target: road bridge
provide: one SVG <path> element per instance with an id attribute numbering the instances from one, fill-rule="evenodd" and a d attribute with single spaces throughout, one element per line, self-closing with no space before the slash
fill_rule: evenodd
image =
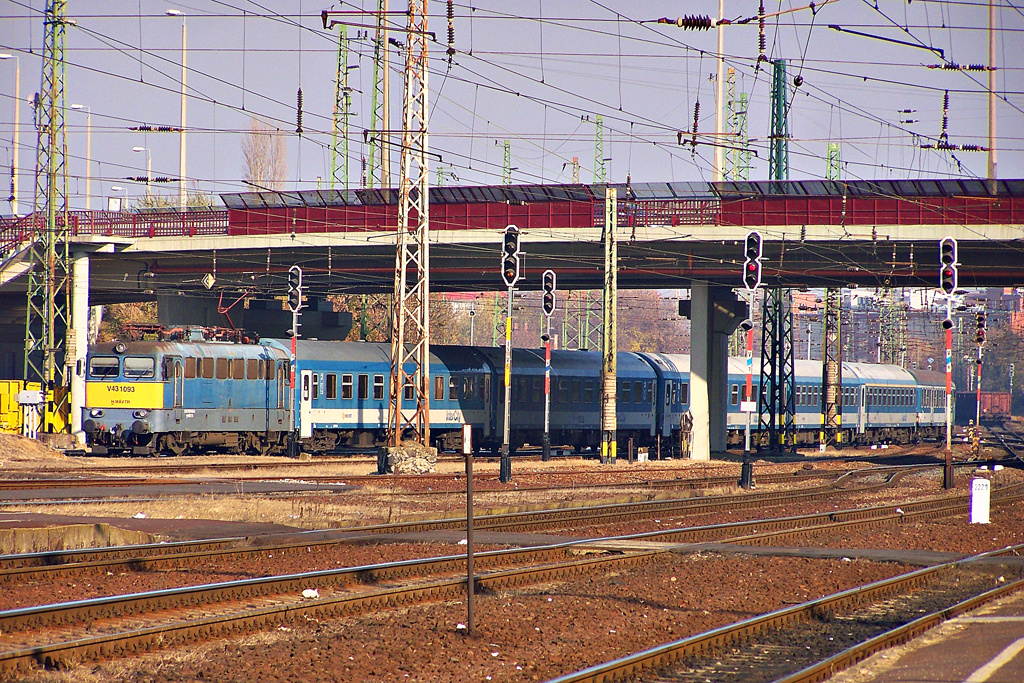
<path id="1" fill-rule="evenodd" d="M 642 183 L 617 186 L 619 288 L 692 288 L 694 355 L 706 357 L 710 374 L 725 366 L 714 359 L 724 352 L 723 310 L 730 310 L 731 289 L 740 285 L 743 239 L 749 230 L 758 229 L 764 237 L 763 282 L 768 287 L 938 287 L 938 242 L 947 235 L 958 239 L 961 287 L 1024 286 L 1024 180 L 937 179 L 896 181 L 799 181 Z M 393 288 L 398 197 L 394 190 L 258 192 L 221 195 L 227 210 L 128 213 L 70 212 L 78 311 L 92 304 L 155 299 L 158 295 L 238 296 L 284 296 L 289 266 L 300 263 L 309 295 L 391 292 Z M 435 291 L 478 291 L 502 289 L 499 267 L 500 234 L 509 223 L 520 227 L 524 269 L 519 289 L 540 289 L 542 271 L 555 270 L 561 290 L 601 288 L 603 277 L 604 186 L 582 185 L 501 186 L 431 188 L 431 288 Z M 34 216 L 0 223 L 0 299 L 7 329 L 23 329 L 28 248 Z"/>

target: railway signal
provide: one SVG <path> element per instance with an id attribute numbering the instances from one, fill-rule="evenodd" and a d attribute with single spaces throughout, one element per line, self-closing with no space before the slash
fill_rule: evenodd
<path id="1" fill-rule="evenodd" d="M 289 309 L 293 312 L 298 312 L 302 307 L 302 271 L 301 267 L 297 265 L 293 265 L 289 270 L 288 275 L 288 303 Z"/>
<path id="2" fill-rule="evenodd" d="M 520 260 L 519 255 L 520 247 L 519 243 L 520 237 L 519 229 L 514 225 L 510 225 L 505 228 L 502 241 L 503 246 L 501 266 L 502 264 L 502 278 L 507 287 L 514 287 L 520 277 Z"/>
<path id="3" fill-rule="evenodd" d="M 762 235 L 756 231 L 750 231 L 745 238 L 745 259 L 743 271 L 743 282 L 746 289 L 751 291 L 758 288 L 761 282 Z"/>
<path id="4" fill-rule="evenodd" d="M 554 313 L 556 302 L 556 276 L 555 272 L 549 269 L 543 273 L 543 298 L 542 305 L 544 314 L 549 317 Z"/>
<path id="5" fill-rule="evenodd" d="M 983 311 L 977 313 L 976 322 L 976 343 L 980 345 L 985 344 L 986 322 L 986 315 Z"/>
<path id="6" fill-rule="evenodd" d="M 945 237 L 940 242 L 940 287 L 946 295 L 952 295 L 957 288 L 958 284 L 957 255 L 958 246 L 955 238 L 949 237 Z"/>

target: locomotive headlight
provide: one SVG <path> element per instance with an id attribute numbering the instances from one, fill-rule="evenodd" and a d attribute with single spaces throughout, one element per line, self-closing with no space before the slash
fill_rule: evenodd
<path id="1" fill-rule="evenodd" d="M 114 345 L 113 349 L 116 353 L 121 354 L 125 353 L 127 350 L 127 345 L 122 342 L 119 342 Z"/>
<path id="2" fill-rule="evenodd" d="M 133 417 L 139 419 L 143 418 L 144 417 L 148 414 L 148 410 L 141 409 L 133 412 Z"/>
<path id="3" fill-rule="evenodd" d="M 105 412 L 101 409 L 91 409 L 89 415 L 94 418 L 98 418 L 103 417 L 104 413 Z"/>

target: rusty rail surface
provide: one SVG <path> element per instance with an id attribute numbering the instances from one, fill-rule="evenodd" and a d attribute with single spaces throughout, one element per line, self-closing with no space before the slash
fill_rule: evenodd
<path id="1" fill-rule="evenodd" d="M 306 547 L 332 545 L 345 541 L 334 538 L 316 538 L 313 534 L 386 534 L 466 529 L 464 517 L 306 532 L 302 541 L 253 546 L 250 539 L 237 537 L 168 543 L 155 543 L 126 546 L 20 554 L 0 556 L 0 584 L 30 576 L 58 575 L 62 572 L 97 573 L 128 567 L 154 567 L 159 563 L 185 565 L 214 557 L 249 557 L 267 552 L 303 551 Z M 768 502 L 789 503 L 825 497 L 835 494 L 830 485 L 801 489 L 709 498 L 689 498 L 489 515 L 475 516 L 476 528 L 509 531 L 552 528 L 580 522 L 595 523 L 603 521 L 615 522 L 678 513 L 701 514 L 723 509 L 744 509 L 762 507 Z M 861 491 L 891 485 L 893 478 L 856 490 Z"/>
<path id="2" fill-rule="evenodd" d="M 371 609 L 386 609 L 415 602 L 460 598 L 465 588 L 465 579 L 451 579 L 410 586 L 253 609 L 138 629 L 17 649 L 0 653 L 0 673 L 13 673 L 34 666 L 58 666 L 66 662 L 130 654 L 146 649 L 264 628 L 301 615 L 323 616 L 359 613 Z M 188 610 L 212 604 L 297 592 L 306 588 L 363 583 L 464 571 L 465 556 L 454 556 L 238 581 L 18 609 L 0 613 L 0 631 L 14 633 L 30 629 L 121 617 L 162 610 Z M 567 578 L 617 563 L 639 563 L 666 551 L 655 550 L 615 556 L 594 558 L 495 571 L 475 579 L 478 587 L 500 589 L 512 586 Z M 885 524 L 899 520 L 936 516 L 965 509 L 961 500 L 935 498 L 901 514 L 808 526 L 805 531 L 816 532 L 852 522 L 863 524 Z M 498 567 L 515 563 L 544 562 L 563 555 L 567 548 L 587 543 L 583 541 L 550 546 L 478 554 L 482 566 Z M 764 621 L 748 620 L 736 633 L 757 633 Z M 929 569 L 906 576 L 928 577 Z M 619 537 L 630 539 L 654 537 L 648 534 Z M 794 607 L 775 614 L 798 614 Z M 810 520 L 834 514 L 802 516 Z M 773 538 L 778 532 L 770 530 L 761 533 Z M 717 636 L 712 641 L 718 644 L 729 641 Z M 603 677 L 578 680 L 609 680 Z M 671 533 L 657 532 L 667 539 Z M 750 536 L 735 539 L 749 541 Z"/>

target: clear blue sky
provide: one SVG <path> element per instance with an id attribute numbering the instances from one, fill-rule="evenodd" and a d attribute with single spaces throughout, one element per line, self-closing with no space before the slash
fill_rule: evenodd
<path id="1" fill-rule="evenodd" d="M 455 3 L 455 60 L 449 69 L 445 54 L 447 35 L 446 2 L 430 2 L 430 28 L 439 37 L 431 57 L 431 146 L 463 184 L 500 184 L 503 140 L 511 140 L 514 183 L 569 182 L 572 157 L 580 158 L 582 182 L 591 182 L 594 158 L 594 114 L 603 114 L 610 181 L 711 180 L 712 147 L 679 148 L 676 133 L 692 129 L 695 101 L 700 100 L 699 133 L 714 131 L 715 33 L 640 22 L 678 14 L 717 14 L 717 2 L 531 1 L 464 0 Z M 252 114 L 270 121 L 287 135 L 289 189 L 315 188 L 318 176 L 328 181 L 337 38 L 321 28 L 321 9 L 374 9 L 376 2 L 329 3 L 310 0 L 170 2 L 69 0 L 66 52 L 66 103 L 87 105 L 92 110 L 93 208 L 101 207 L 126 176 L 146 175 L 145 154 L 131 152 L 134 145 L 150 148 L 155 176 L 178 176 L 178 135 L 132 132 L 131 125 L 178 125 L 182 18 L 165 16 L 166 9 L 181 9 L 188 25 L 188 178 L 210 193 L 242 191 L 241 139 Z M 926 68 L 943 62 L 934 48 L 956 64 L 987 64 L 987 1 L 890 1 L 834 0 L 767 20 L 766 56 L 788 59 L 790 80 L 799 73 L 804 83 L 790 94 L 791 178 L 823 177 L 827 142 L 840 142 L 845 178 L 977 177 L 986 174 L 986 154 L 920 149 L 940 135 L 944 90 L 950 90 L 949 143 L 987 144 L 987 74 Z M 997 0 L 998 176 L 1024 178 L 1024 67 L 1019 57 L 1024 44 L 1024 13 L 1018 0 Z M 21 57 L 20 195 L 23 211 L 31 200 L 35 146 L 31 109 L 24 101 L 40 88 L 43 0 L 6 0 L 0 10 L 0 51 Z M 769 69 L 757 69 L 757 21 L 726 27 L 726 59 L 737 71 L 737 90 L 750 93 L 749 132 L 756 154 L 751 179 L 767 178 Z M 372 45 L 368 39 L 351 41 L 353 104 L 350 176 L 358 185 L 364 128 L 368 127 Z M 86 113 L 68 110 L 69 197 L 73 208 L 84 208 Z M 14 106 L 14 61 L 0 61 L 0 164 L 10 167 Z M 735 20 L 757 14 L 757 2 L 726 0 L 726 16 Z M 392 75 L 393 128 L 400 127 L 402 80 L 398 72 Z M 294 134 L 296 88 L 304 91 L 304 137 Z M 807 2 L 765 2 L 767 12 L 804 7 Z M 878 37 L 866 37 L 830 29 L 830 24 Z M 145 192 L 142 184 L 126 183 L 132 196 Z M 403 59 L 393 48 L 392 65 L 400 70 Z M 156 189 L 176 196 L 175 185 Z M 371 25 L 370 15 L 352 22 Z"/>

